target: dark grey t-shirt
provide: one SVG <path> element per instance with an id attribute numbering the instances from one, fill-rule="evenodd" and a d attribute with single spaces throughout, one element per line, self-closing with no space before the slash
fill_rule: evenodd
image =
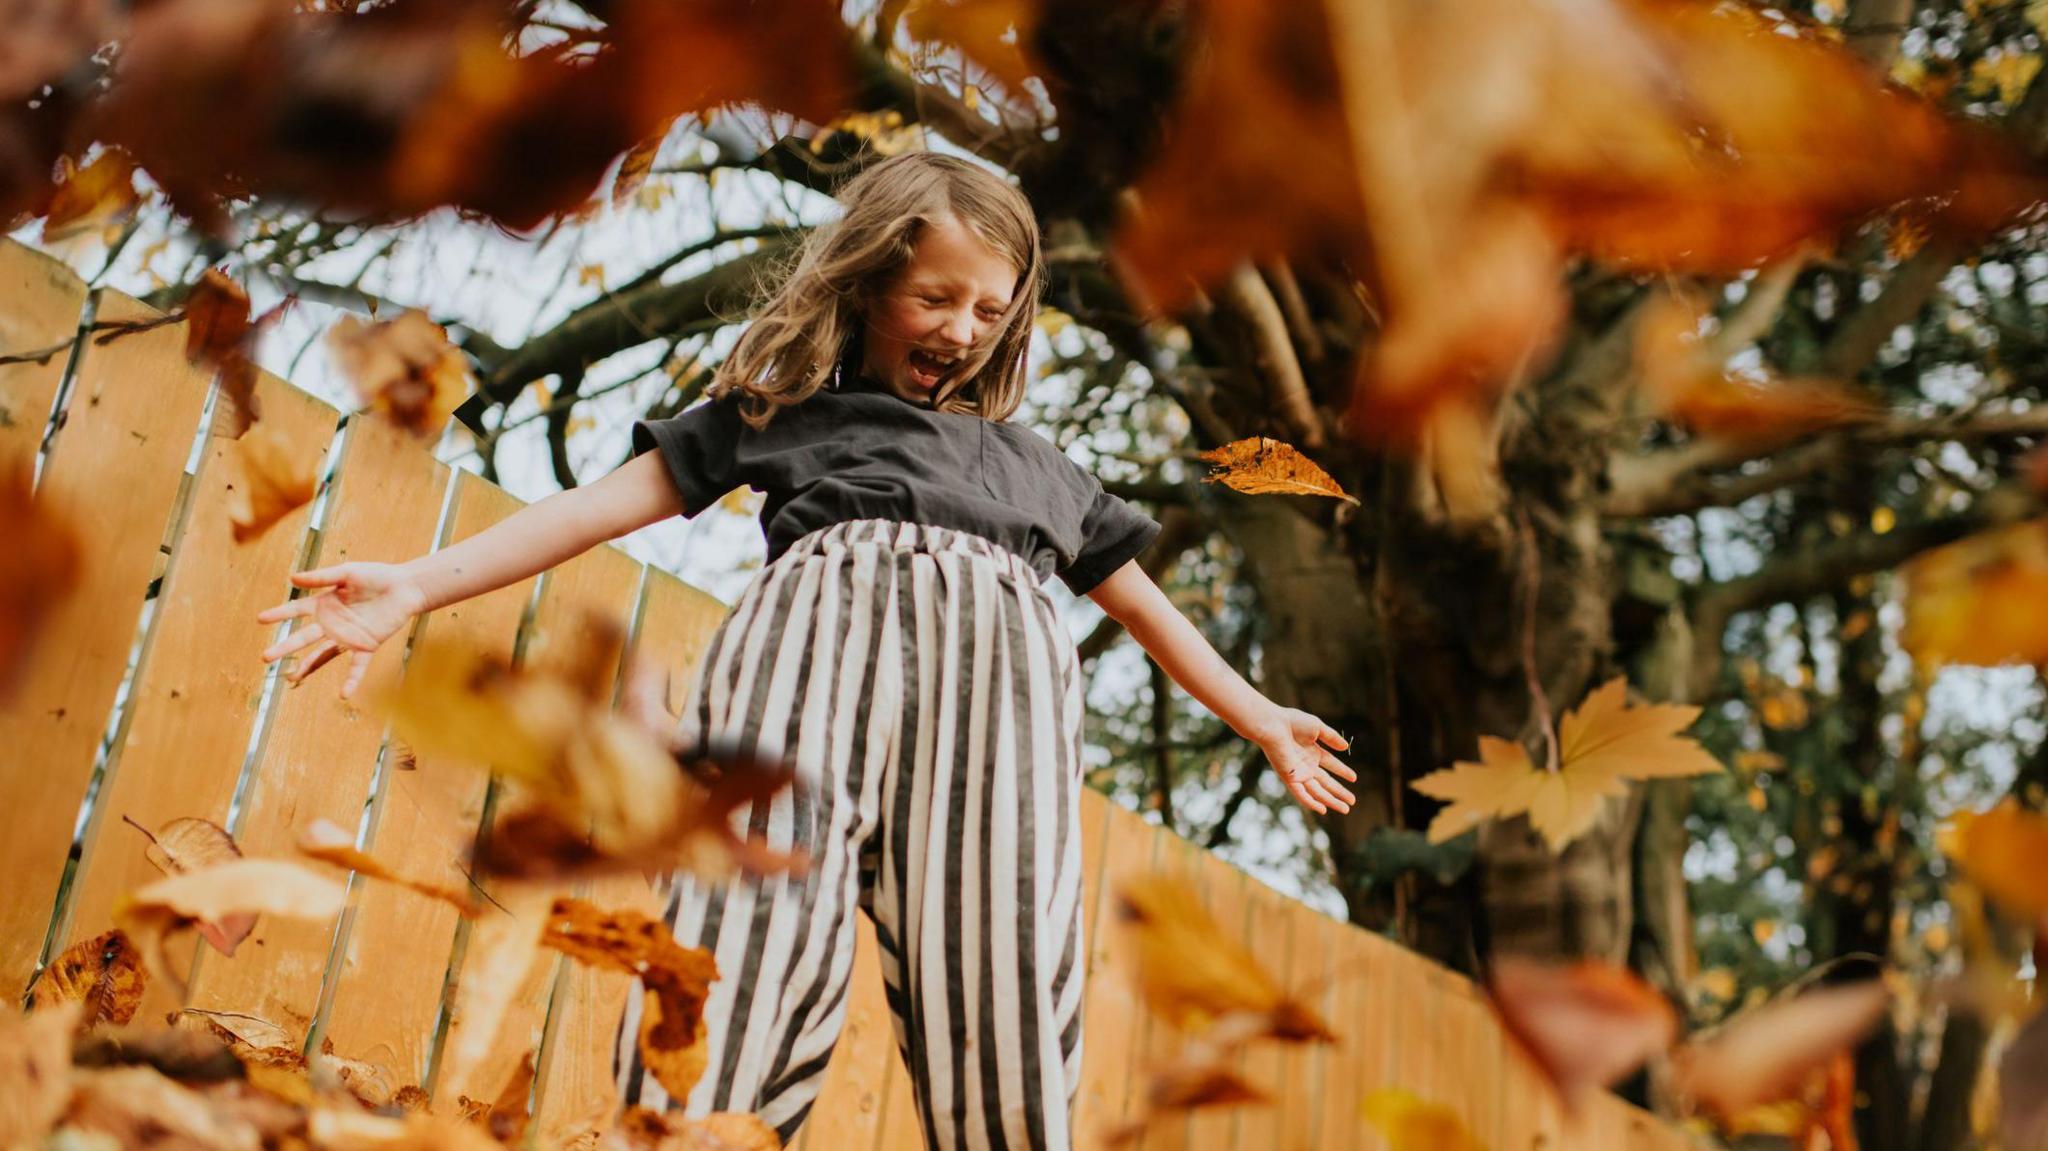
<path id="1" fill-rule="evenodd" d="M 1149 546 L 1160 530 L 1158 523 L 1103 490 L 1099 481 L 1032 430 L 967 414 L 938 412 L 909 403 L 849 372 L 841 389 L 825 388 L 801 403 L 779 411 L 763 431 L 745 425 L 735 397 L 704 403 L 673 418 L 634 424 L 634 454 L 659 449 L 688 514 L 694 516 L 740 485 L 765 493 L 762 522 L 771 561 L 804 535 L 838 522 L 876 518 L 928 524 L 977 534 L 1029 560 L 1041 576 L 1056 574 L 1077 594 L 1084 594 Z"/>

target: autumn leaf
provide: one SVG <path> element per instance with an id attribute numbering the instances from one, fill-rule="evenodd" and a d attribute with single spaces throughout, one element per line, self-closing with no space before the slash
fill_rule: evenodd
<path id="1" fill-rule="evenodd" d="M 1697 719 L 1699 708 L 1679 705 L 1629 705 L 1626 680 L 1618 677 L 1590 693 L 1559 725 L 1559 771 L 1538 768 L 1518 743 L 1481 735 L 1479 763 L 1462 762 L 1414 781 L 1415 790 L 1449 804 L 1432 821 L 1427 834 L 1432 843 L 1444 842 L 1487 820 L 1523 814 L 1556 852 L 1593 827 L 1605 799 L 1626 795 L 1627 781 L 1689 776 L 1719 772 L 1721 767 L 1696 741 L 1679 735 Z"/>
<path id="2" fill-rule="evenodd" d="M 150 840 L 144 851 L 144 858 L 166 875 L 180 875 L 242 858 L 242 854 L 228 831 L 209 820 L 192 817 L 171 820 L 153 834 L 124 814 L 122 820 Z M 224 955 L 232 955 L 239 944 L 253 929 L 255 916 L 246 914 L 231 914 L 219 921 L 205 920 L 196 925 L 202 936 Z"/>
<path id="3" fill-rule="evenodd" d="M 1361 1113 L 1380 1133 L 1390 1151 L 1484 1151 L 1483 1147 L 1469 1131 L 1456 1112 L 1445 1106 L 1425 1101 L 1406 1091 L 1382 1087 L 1369 1093 L 1361 1104 Z"/>
<path id="4" fill-rule="evenodd" d="M 502 1094 L 506 1083 L 473 1083 L 476 1074 L 497 1044 L 500 1025 L 515 997 L 530 981 L 543 958 L 540 950 L 549 920 L 551 896 L 546 890 L 530 885 L 510 888 L 503 893 L 501 912 L 482 917 L 472 934 L 463 977 L 457 987 L 456 1016 L 472 1024 L 454 1032 L 439 1073 L 440 1082 L 465 1084 L 494 1100 Z"/>
<path id="5" fill-rule="evenodd" d="M 292 1034 L 275 1022 L 245 1013 L 187 1007 L 181 1010 L 181 1016 L 204 1023 L 209 1030 L 227 1042 L 244 1063 L 283 1063 L 303 1066 L 304 1061 Z"/>
<path id="6" fill-rule="evenodd" d="M 146 981 L 142 955 L 122 932 L 114 930 L 75 943 L 58 956 L 38 976 L 30 991 L 29 1006 L 40 1011 L 68 1001 L 83 1004 L 82 1026 L 89 1027 L 102 1023 L 127 1024 L 140 1006 Z"/>
<path id="7" fill-rule="evenodd" d="M 494 1100 L 480 1100 L 464 1095 L 457 1099 L 457 1110 L 463 1119 L 480 1126 L 499 1142 L 508 1145 L 520 1145 L 523 1141 L 529 1122 L 528 1106 L 535 1078 L 534 1051 L 528 1050 L 515 1070 Z"/>
<path id="8" fill-rule="evenodd" d="M 229 516 L 233 537 L 237 543 L 249 543 L 287 515 L 312 501 L 318 485 L 312 455 L 290 443 L 283 432 L 270 423 L 250 427 L 235 441 L 233 452 L 238 468 L 238 481 L 232 488 Z"/>
<path id="9" fill-rule="evenodd" d="M 687 1098 L 705 1069 L 708 1057 L 702 1013 L 712 983 L 720 977 L 717 964 L 710 951 L 681 947 L 665 922 L 631 910 L 605 911 L 580 899 L 560 899 L 554 903 L 541 943 L 585 964 L 622 971 L 640 978 L 645 999 L 638 1043 L 644 1064 L 672 1098 Z"/>
<path id="10" fill-rule="evenodd" d="M 1685 1044 L 1674 1055 L 1674 1083 L 1682 1095 L 1721 1117 L 1734 1119 L 1750 1108 L 1796 1096 L 1816 1072 L 1824 1072 L 1833 1057 L 1857 1043 L 1878 1023 L 1890 1006 L 1891 994 L 1882 978 L 1799 991 L 1738 1015 L 1724 1025 Z"/>
<path id="11" fill-rule="evenodd" d="M 775 1130 L 756 1115 L 748 1113 L 718 1112 L 692 1119 L 677 1111 L 659 1112 L 643 1107 L 629 1106 L 600 1147 L 606 1151 L 781 1151 L 782 1144 Z"/>
<path id="12" fill-rule="evenodd" d="M 1668 1049 L 1678 1038 L 1678 1016 L 1668 1001 L 1633 972 L 1618 966 L 1590 960 L 1560 966 L 1509 956 L 1493 961 L 1487 979 L 1488 1000 L 1510 1036 L 1529 1055 L 1568 1106 L 1575 1106 L 1593 1092 L 1613 1085 Z"/>
<path id="13" fill-rule="evenodd" d="M 1176 878 L 1144 875 L 1121 882 L 1116 891 L 1118 917 L 1135 945 L 1137 987 L 1149 1008 L 1170 1025 L 1186 1034 L 1198 1034 L 1229 1020 L 1241 1040 L 1265 1036 L 1291 1042 L 1333 1042 L 1336 1036 L 1312 1008 L 1289 997 L 1245 948 L 1222 934 L 1192 889 Z"/>
<path id="14" fill-rule="evenodd" d="M 22 1015 L 10 1004 L 0 1005 L 0 1148 L 32 1148 L 44 1146 L 44 1138 L 65 1113 L 71 1094 L 73 1036 L 81 1023 L 85 1006 L 73 1000 Z"/>
<path id="15" fill-rule="evenodd" d="M 125 220 L 138 208 L 140 199 L 133 182 L 137 166 L 130 154 L 119 148 L 105 148 L 90 164 L 76 169 L 69 157 L 62 161 L 59 182 L 44 217 L 43 240 L 47 243 L 94 231 Z"/>
<path id="16" fill-rule="evenodd" d="M 1212 464 L 1211 474 L 1203 478 L 1206 483 L 1222 483 L 1235 490 L 1253 494 L 1317 495 L 1341 499 L 1355 506 L 1359 501 L 1347 494 L 1328 473 L 1287 443 L 1264 437 L 1249 437 L 1201 453 L 1200 458 Z"/>
<path id="17" fill-rule="evenodd" d="M 1949 664 L 1984 666 L 2048 662 L 2048 519 L 2038 519 L 1973 536 L 1917 556 L 1903 568 L 1906 618 L 1900 642 L 1922 666 Z"/>
<path id="18" fill-rule="evenodd" d="M 36 636 L 58 604 L 72 593 L 84 557 L 75 532 L 34 496 L 30 467 L 25 461 L 0 460 L 0 538 L 8 542 L 0 551 L 0 702 L 5 702 L 27 667 Z"/>
<path id="19" fill-rule="evenodd" d="M 1642 390 L 1669 420 L 1698 434 L 1762 448 L 1825 429 L 1868 422 L 1882 413 L 1881 405 L 1871 398 L 1831 381 L 1804 379 L 1752 379 L 1730 372 L 1725 363 L 1713 362 L 1711 350 L 1719 345 L 1697 336 L 1704 305 L 1694 298 L 1668 293 L 1655 298 L 1637 324 L 1637 358 Z"/>
<path id="20" fill-rule="evenodd" d="M 297 850 L 308 857 L 359 873 L 369 878 L 394 883 L 452 906 L 465 918 L 475 918 L 480 912 L 479 906 L 466 891 L 452 888 L 435 880 L 402 874 L 355 846 L 355 836 L 330 820 L 316 819 L 302 828 L 296 844 Z"/>
<path id="21" fill-rule="evenodd" d="M 359 1108 L 328 1105 L 314 1108 L 307 1119 L 306 1134 L 320 1151 L 504 1151 L 504 1147 L 476 1126 L 455 1116 L 415 1112 L 397 1116 L 373 1113 Z"/>
<path id="22" fill-rule="evenodd" d="M 1270 1095 L 1243 1079 L 1234 1068 L 1219 1060 L 1212 1052 L 1193 1059 L 1183 1059 L 1146 1074 L 1140 1112 L 1132 1119 L 1112 1129 L 1103 1137 L 1109 1147 L 1128 1145 L 1162 1119 L 1183 1115 L 1197 1109 L 1269 1103 Z"/>
<path id="23" fill-rule="evenodd" d="M 1037 0 L 916 0 L 906 11 L 904 25 L 914 40 L 949 43 L 959 48 L 1013 91 L 1021 91 L 1025 80 L 1038 72 L 1026 51 L 1035 40 L 1040 15 Z"/>
<path id="24" fill-rule="evenodd" d="M 614 178 L 610 201 L 614 210 L 624 210 L 634 201 L 653 168 L 661 148 L 675 122 L 670 120 L 661 124 L 659 128 L 642 139 L 626 152 Z"/>
<path id="25" fill-rule="evenodd" d="M 240 438 L 262 414 L 254 392 L 258 373 L 252 356 L 257 328 L 250 321 L 250 302 L 245 291 L 221 270 L 209 267 L 187 298 L 185 306 L 188 360 L 218 369 L 221 401 L 231 406 L 231 414 L 222 424 L 227 435 Z"/>
<path id="26" fill-rule="evenodd" d="M 345 886 L 288 862 L 260 859 L 236 859 L 168 877 L 133 892 L 115 910 L 115 921 L 143 953 L 152 976 L 183 994 L 184 983 L 161 952 L 165 935 L 189 927 L 215 925 L 264 914 L 319 920 L 339 915 L 345 900 Z M 240 937 L 230 938 L 222 953 L 231 955 Z"/>
<path id="27" fill-rule="evenodd" d="M 2028 918 L 2048 915 L 2048 818 L 2027 810 L 2010 799 L 1983 813 L 1957 812 L 1937 838 L 1943 852 L 1955 861 L 1967 878 L 1998 904 L 2017 915 Z"/>
<path id="28" fill-rule="evenodd" d="M 353 316 L 344 316 L 329 332 L 329 344 L 361 402 L 423 439 L 438 434 L 474 385 L 467 357 L 449 342 L 444 329 L 418 310 L 409 310 L 390 320 L 365 322 Z"/>

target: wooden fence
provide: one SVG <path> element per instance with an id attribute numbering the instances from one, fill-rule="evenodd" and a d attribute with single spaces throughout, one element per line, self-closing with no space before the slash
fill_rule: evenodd
<path id="1" fill-rule="evenodd" d="M 53 349 L 47 357 L 0 365 L 0 464 L 43 455 L 37 495 L 84 535 L 81 583 L 44 627 L 28 677 L 0 717 L 0 995 L 17 1000 L 47 957 L 109 928 L 115 901 L 155 876 L 136 829 L 191 815 L 227 825 L 248 855 L 290 855 L 296 831 L 318 817 L 361 829 L 365 848 L 418 875 L 452 871 L 478 831 L 490 787 L 484 770 L 422 755 L 413 770 L 397 770 L 381 721 L 339 700 L 333 682 L 290 691 L 258 658 L 272 635 L 251 616 L 286 595 L 289 570 L 353 559 L 401 559 L 473 534 L 512 512 L 518 501 L 485 481 L 449 469 L 378 421 L 351 417 L 267 374 L 258 385 L 262 418 L 329 465 L 321 498 L 245 546 L 232 543 L 227 515 L 234 476 L 216 418 L 202 434 L 212 380 L 185 362 L 183 324 L 165 324 L 99 344 L 81 323 L 149 319 L 156 313 L 111 289 L 92 293 L 59 262 L 0 239 L 0 358 Z M 1326 918 L 1091 793 L 1084 808 L 1090 953 L 1086 1058 L 1077 1118 L 1086 1148 L 1138 1108 L 1145 1066 L 1173 1050 L 1174 1035 L 1148 1017 L 1133 991 L 1104 895 L 1121 876 L 1147 871 L 1184 874 L 1219 921 L 1295 988 L 1322 988 L 1315 1001 L 1343 1038 L 1335 1046 L 1247 1052 L 1242 1071 L 1275 1101 L 1160 1123 L 1140 1148 L 1381 1148 L 1358 1108 L 1370 1089 L 1395 1086 L 1458 1108 L 1483 1145 L 1503 1151 L 1678 1148 L 1682 1137 L 1615 1099 L 1603 1098 L 1569 1125 L 1465 981 L 1372 935 Z M 336 922 L 264 920 L 232 959 L 187 944 L 177 958 L 193 975 L 185 1002 L 153 988 L 142 1019 L 215 1011 L 258 1018 L 373 1069 L 385 1090 L 422 1086 L 439 1102 L 464 1095 L 466 1084 L 435 1081 L 438 1050 L 473 1021 L 449 1017 L 468 929 L 446 905 L 389 884 L 359 884 Z M 724 609 L 707 595 L 607 547 L 522 584 L 431 614 L 424 631 L 539 663 L 561 656 L 560 637 L 591 609 L 632 620 L 633 645 L 669 667 L 680 686 Z M 543 1143 L 577 1142 L 613 1110 L 609 1050 L 631 983 L 565 961 L 513 1002 L 483 1077 L 535 1060 L 534 1116 Z M 854 995 L 822 1096 L 797 1145 L 815 1151 L 920 1146 L 905 1073 L 896 1055 L 869 928 L 863 923 Z M 586 893 L 602 905 L 650 905 L 646 883 L 607 880 Z M 378 653 L 364 697 L 403 675 L 403 644 Z"/>

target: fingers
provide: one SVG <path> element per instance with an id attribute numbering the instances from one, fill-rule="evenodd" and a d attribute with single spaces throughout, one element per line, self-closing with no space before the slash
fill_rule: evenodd
<path id="1" fill-rule="evenodd" d="M 1310 790 L 1309 781 L 1290 779 L 1286 779 L 1286 787 L 1298 803 L 1317 814 L 1327 814 L 1327 805 Z"/>
<path id="2" fill-rule="evenodd" d="M 1358 777 L 1356 771 L 1343 763 L 1325 749 L 1320 755 L 1320 764 L 1323 769 L 1336 777 L 1352 782 L 1356 782 Z"/>
<path id="3" fill-rule="evenodd" d="M 1335 780 L 1325 775 L 1316 778 L 1315 782 L 1320 784 L 1336 799 L 1340 800 L 1347 808 L 1356 801 L 1353 793 Z"/>
<path id="4" fill-rule="evenodd" d="M 317 622 L 295 631 L 273 644 L 262 653 L 262 659 L 267 663 L 302 650 L 327 638 L 322 628 Z"/>
<path id="5" fill-rule="evenodd" d="M 341 650 L 338 644 L 330 640 L 325 642 L 297 662 L 296 666 L 284 676 L 291 685 L 297 686 L 335 657 Z"/>
<path id="6" fill-rule="evenodd" d="M 1340 814 L 1348 812 L 1355 801 L 1351 793 L 1333 781 L 1319 778 L 1310 782 L 1318 790 L 1319 796 L 1325 803 L 1327 807 L 1335 809 Z"/>
<path id="7" fill-rule="evenodd" d="M 1320 725 L 1318 736 L 1320 742 L 1338 750 L 1348 750 L 1349 742 L 1334 729 L 1325 723 L 1318 721 Z"/>
<path id="8" fill-rule="evenodd" d="M 288 601 L 260 611 L 256 617 L 258 623 L 277 623 L 288 619 L 309 616 L 316 610 L 315 603 L 317 597 L 307 597 Z"/>
<path id="9" fill-rule="evenodd" d="M 348 674 L 341 691 L 341 697 L 345 700 L 352 699 L 365 678 L 372 661 L 373 653 L 364 651 L 357 651 L 352 655 Z"/>
<path id="10" fill-rule="evenodd" d="M 332 586 L 341 582 L 346 577 L 347 565 L 337 565 L 331 567 L 294 572 L 290 577 L 291 582 L 297 587 L 319 587 Z"/>

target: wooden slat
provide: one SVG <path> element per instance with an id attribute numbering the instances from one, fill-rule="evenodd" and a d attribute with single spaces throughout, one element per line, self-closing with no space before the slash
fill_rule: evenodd
<path id="1" fill-rule="evenodd" d="M 799 1146 L 817 1151 L 876 1147 L 885 1116 L 892 1065 L 899 1063 L 889 1008 L 885 999 L 874 926 L 864 914 L 859 917 L 856 954 L 842 1031 L 814 1108 L 801 1133 Z"/>
<path id="2" fill-rule="evenodd" d="M 618 1094 L 612 1076 L 612 1048 L 634 982 L 572 964 L 553 1012 L 560 1020 L 538 1066 L 536 1123 L 544 1146 L 569 1146 L 591 1131 L 592 1116 L 608 1118 L 618 1107 Z M 649 659 L 665 671 L 669 685 L 668 709 L 679 714 L 695 665 L 726 610 L 721 602 L 663 572 L 649 569 L 644 580 L 640 620 L 630 660 Z M 639 877 L 628 877 L 593 893 L 593 898 L 617 900 L 616 906 L 636 906 L 650 914 L 659 914 L 651 887 Z"/>
<path id="3" fill-rule="evenodd" d="M 1089 932 L 1089 970 L 1084 1009 L 1084 1055 L 1081 1087 L 1076 1102 L 1075 1128 L 1078 1146 L 1101 1146 L 1105 1136 L 1128 1118 L 1133 1104 L 1133 1053 L 1141 1039 L 1145 1010 L 1132 983 L 1133 957 L 1117 922 L 1114 893 L 1125 879 L 1149 872 L 1162 838 L 1137 817 L 1099 795 L 1084 796 L 1084 822 L 1102 821 L 1103 863 L 1094 892 L 1094 910 Z"/>
<path id="4" fill-rule="evenodd" d="M 622 645 L 636 608 L 642 567 L 615 548 L 603 547 L 586 552 L 549 572 L 524 646 L 524 664 L 542 673 L 569 671 L 596 619 L 615 627 Z M 453 1044 L 477 1025 L 495 1029 L 496 1039 L 488 1055 L 472 1067 L 435 1078 L 434 1093 L 437 1104 L 457 1103 L 465 1097 L 492 1102 L 528 1057 L 537 1060 L 550 999 L 564 958 L 537 965 L 496 1020 L 451 1019 L 446 1043 Z M 609 665 L 602 674 L 603 690 L 608 698 L 615 684 L 622 650 L 610 653 Z M 574 883 L 557 884 L 556 896 L 577 894 Z"/>
<path id="5" fill-rule="evenodd" d="M 422 1085 L 429 1065 L 458 916 L 448 904 L 392 883 L 366 884 L 345 931 L 325 1033 L 339 1055 L 375 1067 L 391 1092 Z M 421 753 L 414 769 L 386 771 L 368 851 L 399 872 L 460 888 L 468 881 L 460 863 L 473 845 L 488 787 L 488 771 L 483 764 Z M 422 623 L 423 640 L 449 643 L 493 657 L 510 658 L 533 581 L 529 579 L 441 609 Z M 459 542 L 504 519 L 520 506 L 516 498 L 467 473 L 458 476 L 449 540 Z"/>
<path id="6" fill-rule="evenodd" d="M 184 356 L 185 326 L 177 324 L 136 332 L 88 349 L 68 405 L 67 420 L 46 464 L 37 496 L 80 535 L 82 571 L 72 594 L 59 604 L 42 630 L 29 675 L 0 716 L 0 743 L 12 762 L 32 769 L 0 771 L 0 810 L 6 811 L 10 829 L 0 846 L 0 1001 L 19 997 L 35 966 L 50 923 L 76 820 L 134 641 L 138 621 L 209 387 L 209 375 L 188 365 Z M 151 320 L 159 314 L 116 292 L 102 293 L 99 315 L 108 320 Z"/>
<path id="7" fill-rule="evenodd" d="M 112 757 L 85 834 L 81 864 L 72 886 L 60 946 L 110 930 L 115 902 L 161 874 L 143 856 L 148 839 L 126 821 L 154 830 L 173 819 L 198 816 L 225 825 L 269 669 L 259 658 L 270 636 L 252 617 L 289 594 L 288 574 L 303 545 L 310 507 L 299 509 L 247 544 L 235 543 L 229 518 L 235 487 L 243 482 L 231 438 L 209 435 L 194 484 L 189 510 L 160 593 L 149 661 L 139 672 L 127 702 L 132 717 Z M 265 423 L 296 447 L 309 469 L 323 463 L 338 419 L 336 409 L 266 373 L 256 385 Z M 158 1019 L 180 1006 L 163 983 L 148 986 L 140 1009 L 143 1018 Z M 179 960 L 190 955 L 191 938 L 177 939 Z"/>
<path id="8" fill-rule="evenodd" d="M 343 668 L 331 665 L 300 686 L 280 690 L 272 706 L 251 781 L 234 832 L 246 855 L 290 856 L 300 828 L 321 818 L 353 830 L 360 823 L 386 725 L 370 706 L 396 683 L 405 651 L 402 636 L 382 646 L 353 702 L 339 699 Z M 449 472 L 408 437 L 380 420 L 356 416 L 349 425 L 331 499 L 309 566 L 328 566 L 353 561 L 400 562 L 432 549 Z M 192 1008 L 252 1015 L 283 1028 L 296 1045 L 305 1042 L 316 1011 L 336 923 L 266 917 L 232 959 L 203 952 L 187 1001 Z M 245 627 L 266 640 L 272 632 L 248 619 L 222 621 L 223 629 Z"/>
<path id="9" fill-rule="evenodd" d="M 1233 1146 L 1247 1148 L 1304 1147 L 1306 1119 L 1314 1113 L 1316 1084 L 1305 1062 L 1290 1058 L 1299 1050 L 1298 1045 L 1260 1043 L 1247 1053 L 1240 1070 L 1250 1083 L 1273 1094 L 1276 1103 L 1268 1107 L 1239 1109 L 1233 1131 Z M 1247 941 L 1282 988 L 1293 995 L 1308 982 L 1299 975 L 1293 939 L 1295 921 L 1299 914 L 1313 914 L 1287 901 L 1258 881 L 1247 880 Z"/>
<path id="10" fill-rule="evenodd" d="M 1266 970 L 1277 971 L 1284 963 L 1285 956 L 1250 934 L 1250 879 L 1242 871 L 1205 851 L 1194 851 L 1207 895 L 1207 910 L 1225 939 L 1247 947 Z M 1189 1115 L 1187 1145 L 1195 1151 L 1228 1151 L 1236 1145 L 1238 1125 L 1245 1115 L 1268 1113 L 1290 1103 L 1271 1080 L 1259 1086 L 1274 1096 L 1271 1103 L 1199 1109 Z M 1241 1075 L 1246 1070 L 1245 1052 L 1240 1051 L 1233 1064 Z"/>
<path id="11" fill-rule="evenodd" d="M 35 456 L 70 354 L 69 344 L 75 337 L 87 292 L 84 283 L 59 260 L 0 236 L 0 356 L 24 355 L 65 345 L 43 360 L 0 364 L 0 468 L 23 466 Z"/>
<path id="12" fill-rule="evenodd" d="M 1185 1035 L 1140 1006 L 1143 1017 L 1137 1057 L 1133 1062 L 1134 1081 L 1129 1089 L 1134 1093 L 1142 1095 L 1153 1072 L 1175 1061 L 1184 1050 Z M 1174 878 L 1203 892 L 1205 879 L 1198 850 L 1178 837 L 1159 829 L 1148 829 L 1160 841 L 1152 869 L 1154 875 Z M 1188 1135 L 1188 1117 L 1184 1114 L 1167 1116 L 1152 1123 L 1135 1144 L 1137 1151 L 1175 1151 L 1186 1146 Z"/>

